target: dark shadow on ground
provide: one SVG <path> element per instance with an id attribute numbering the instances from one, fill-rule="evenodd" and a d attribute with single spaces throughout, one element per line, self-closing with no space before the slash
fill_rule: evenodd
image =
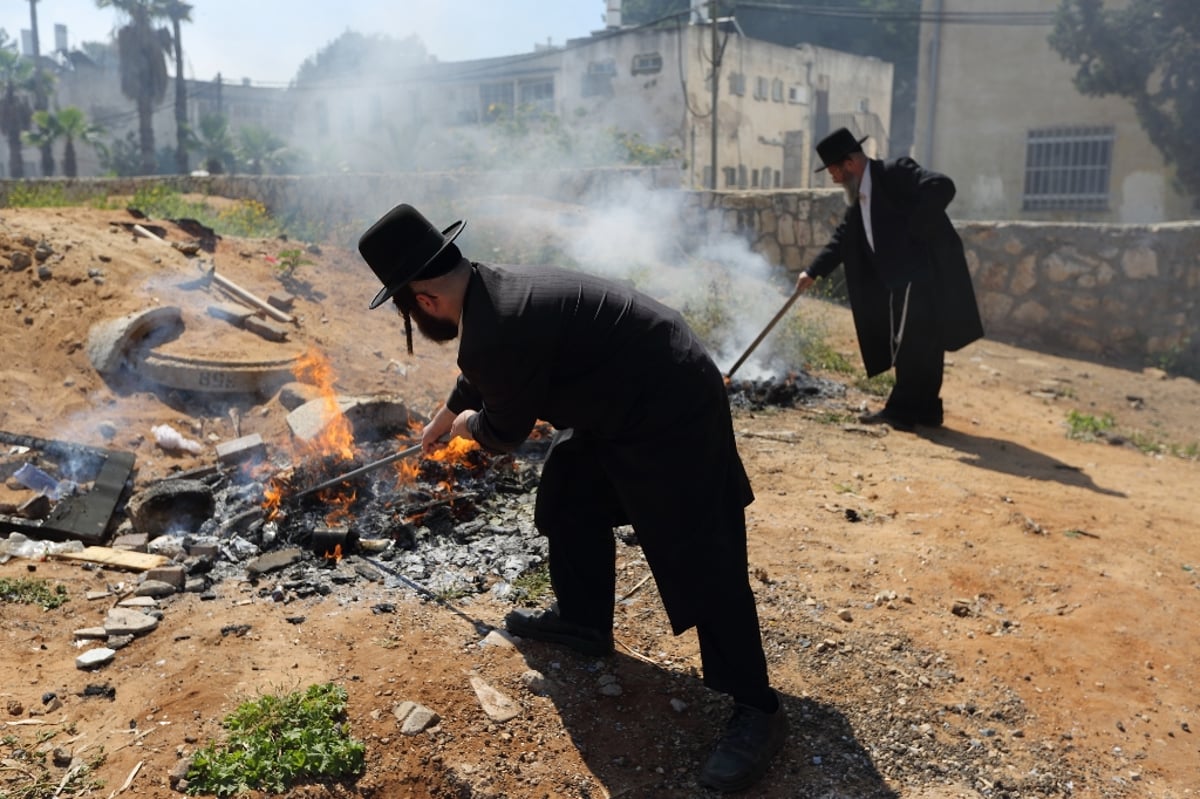
<path id="1" fill-rule="evenodd" d="M 730 698 L 705 688 L 697 675 L 653 664 L 621 652 L 607 658 L 587 658 L 554 646 L 517 639 L 528 664 L 548 678 L 547 694 L 555 704 L 567 734 L 604 790 L 602 795 L 656 799 L 705 799 L 722 795 L 699 786 L 697 776 L 733 710 Z M 761 782 L 736 795 L 766 799 L 813 799 L 835 797 L 862 799 L 898 799 L 898 794 L 888 787 L 845 717 L 835 708 L 807 698 L 780 694 L 792 728 L 787 742 Z"/>
<path id="2" fill-rule="evenodd" d="M 918 427 L 918 433 L 931 442 L 955 449 L 961 454 L 960 461 L 966 464 L 1009 474 L 1041 480 L 1055 482 L 1092 491 L 1109 496 L 1126 497 L 1123 492 L 1098 486 L 1080 467 L 1069 464 L 1011 441 L 976 436 L 960 431 L 943 427 L 934 429 Z"/>

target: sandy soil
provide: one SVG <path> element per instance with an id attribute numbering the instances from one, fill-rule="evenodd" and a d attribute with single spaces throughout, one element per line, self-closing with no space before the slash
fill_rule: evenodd
<path id="1" fill-rule="evenodd" d="M 1198 588 L 1200 385 L 1156 372 L 1093 363 L 984 340 L 954 355 L 946 377 L 946 428 L 916 435 L 859 427 L 852 414 L 878 401 L 848 386 L 846 398 L 815 406 L 736 413 L 740 447 L 759 498 L 750 508 L 750 560 L 773 677 L 793 721 L 789 744 L 762 784 L 745 793 L 757 797 L 1189 797 L 1200 793 Z M 368 771 L 354 783 L 295 787 L 292 797 L 692 797 L 705 795 L 693 778 L 730 708 L 699 684 L 695 636 L 672 636 L 639 550 L 621 548 L 617 656 L 596 662 L 541 645 L 481 646 L 475 622 L 496 625 L 511 606 L 483 596 L 441 604 L 360 580 L 336 595 L 279 603 L 251 581 L 225 580 L 209 601 L 190 593 L 162 601 L 163 622 L 95 673 L 78 670 L 73 630 L 98 625 L 115 599 L 87 600 L 87 591 L 131 586 L 135 573 L 18 558 L 0 566 L 0 578 L 40 577 L 67 586 L 72 600 L 53 612 L 6 603 L 0 612 L 0 796 L 20 794 L 37 779 L 63 780 L 67 766 L 36 767 L 14 753 L 60 750 L 80 763 L 104 755 L 94 788 L 59 795 L 170 797 L 169 775 L 187 755 L 221 733 L 220 720 L 242 700 L 331 680 L 349 690 L 351 731 L 367 744 Z M 201 402 L 195 396 L 103 381 L 84 352 L 91 325 L 160 303 L 182 307 L 186 341 L 207 350 L 273 358 L 315 347 L 329 356 L 344 394 L 399 393 L 416 409 L 432 410 L 454 376 L 452 353 L 421 342 L 411 358 L 391 311 L 365 312 L 375 281 L 355 255 L 326 248 L 298 273 L 307 283 L 286 342 L 273 343 L 206 315 L 208 304 L 225 299 L 180 252 L 130 233 L 126 213 L 80 209 L 0 211 L 1 431 L 132 451 L 137 459 L 135 486 L 213 458 L 163 452 L 149 429 L 164 422 L 208 445 L 258 431 L 271 448 L 287 445 L 286 409 L 273 397 Z M 222 240 L 212 259 L 218 271 L 261 297 L 281 289 L 267 257 L 297 245 L 282 241 Z M 516 700 L 522 713 L 504 724 L 488 720 L 470 685 L 473 674 Z M 441 723 L 419 736 L 400 736 L 392 706 L 408 699 L 436 710 Z M 837 349 L 855 355 L 844 311 L 804 297 L 799 311 L 823 320 Z M 1066 436 L 1068 412 L 1114 417 L 1120 434 L 1089 443 Z M 9 270 L 9 254 L 49 245 L 46 262 Z M 547 696 L 533 694 L 522 681 L 531 668 L 549 678 Z M 80 696 L 89 683 L 113 687 L 115 700 Z M 0 488 L 0 504 L 20 501 L 23 490 L 11 480 Z M 1146 452 L 1152 441 L 1193 455 Z M 42 696 L 53 692 L 63 704 L 46 712 Z M 372 612 L 380 600 L 395 604 L 395 613 Z M 250 626 L 245 635 L 222 633 L 238 623 Z M 164 223 L 172 242 L 190 237 Z M 619 696 L 599 691 L 615 679 Z"/>

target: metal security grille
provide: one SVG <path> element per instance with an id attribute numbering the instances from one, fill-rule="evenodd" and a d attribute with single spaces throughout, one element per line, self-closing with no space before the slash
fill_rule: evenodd
<path id="1" fill-rule="evenodd" d="M 1109 188 L 1114 132 L 1113 127 L 1061 127 L 1029 131 L 1027 140 L 1023 211 L 1057 210 L 1105 211 L 1109 206 Z"/>

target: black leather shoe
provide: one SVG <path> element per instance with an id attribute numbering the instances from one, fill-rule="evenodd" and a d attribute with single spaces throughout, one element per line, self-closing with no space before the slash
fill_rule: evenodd
<path id="1" fill-rule="evenodd" d="M 788 732 L 787 716 L 782 704 L 773 714 L 742 704 L 737 704 L 725 730 L 701 772 L 699 780 L 703 786 L 726 793 L 744 790 L 760 780 L 783 745 Z"/>
<path id="2" fill-rule="evenodd" d="M 504 619 L 506 630 L 519 637 L 563 645 L 584 655 L 601 657 L 611 654 L 614 648 L 611 630 L 601 630 L 572 623 L 564 620 L 559 616 L 557 606 L 553 605 L 548 609 L 534 610 L 517 609 L 507 614 Z"/>
<path id="3" fill-rule="evenodd" d="M 912 431 L 915 427 L 914 421 L 893 412 L 885 408 L 873 413 L 865 413 L 859 416 L 859 422 L 868 425 L 887 425 L 897 430 L 908 432 Z"/>

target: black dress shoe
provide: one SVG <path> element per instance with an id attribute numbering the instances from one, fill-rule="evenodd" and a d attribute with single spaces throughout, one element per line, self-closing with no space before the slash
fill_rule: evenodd
<path id="1" fill-rule="evenodd" d="M 760 780 L 783 745 L 788 732 L 787 715 L 781 703 L 775 713 L 768 713 L 747 705 L 737 704 L 725 730 L 701 772 L 699 782 L 705 787 L 728 793 L 744 790 Z"/>
<path id="2" fill-rule="evenodd" d="M 909 432 L 915 428 L 915 421 L 907 418 L 885 408 L 873 413 L 865 413 L 859 416 L 859 422 L 868 425 L 887 425 L 897 430 Z"/>
<path id="3" fill-rule="evenodd" d="M 517 609 L 507 614 L 504 619 L 506 630 L 516 636 L 565 646 L 584 655 L 601 657 L 611 654 L 614 648 L 611 630 L 604 630 L 588 627 L 563 620 L 558 613 L 557 605 L 546 609 L 536 610 Z"/>

